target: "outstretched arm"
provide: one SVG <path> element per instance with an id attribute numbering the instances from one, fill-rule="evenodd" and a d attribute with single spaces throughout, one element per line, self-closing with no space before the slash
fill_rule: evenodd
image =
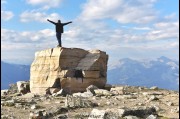
<path id="1" fill-rule="evenodd" d="M 65 23 L 61 23 L 64 25 L 66 25 L 72 23 L 72 21 Z"/>
<path id="2" fill-rule="evenodd" d="M 48 19 L 46 20 L 50 22 L 52 22 L 50 23 L 56 24 L 56 23 Z"/>

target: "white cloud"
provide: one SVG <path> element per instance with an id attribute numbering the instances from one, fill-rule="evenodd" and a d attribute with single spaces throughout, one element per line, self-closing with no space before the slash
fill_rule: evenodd
<path id="1" fill-rule="evenodd" d="M 165 19 L 170 20 L 177 18 L 177 17 L 176 13 L 172 13 L 170 14 L 165 16 Z"/>
<path id="2" fill-rule="evenodd" d="M 59 14 L 55 13 L 48 14 L 44 12 L 39 12 L 41 11 L 37 12 L 39 11 L 27 11 L 23 12 L 20 16 L 20 21 L 23 22 L 37 21 L 40 22 L 47 22 L 47 19 L 50 18 L 52 20 L 56 21 L 60 18 Z"/>
<path id="3" fill-rule="evenodd" d="M 147 34 L 147 37 L 151 40 L 158 40 L 173 39 L 179 39 L 179 21 L 175 21 L 173 22 L 161 22 L 154 24 L 154 29 Z"/>
<path id="4" fill-rule="evenodd" d="M 156 19 L 156 12 L 153 8 L 153 3 L 154 5 L 155 0 L 115 0 L 88 0 L 88 2 L 84 4 L 82 14 L 81 12 L 80 18 L 84 20 L 95 20 L 107 18 L 113 19 L 121 23 L 148 23 Z"/>
<path id="5" fill-rule="evenodd" d="M 42 43 L 48 41 L 48 40 L 53 38 L 55 35 L 55 34 L 54 30 L 49 29 L 45 29 L 38 31 L 30 31 L 32 32 L 28 31 L 18 32 L 13 30 L 3 29 L 1 29 L 1 38 L 2 44 L 5 43 L 11 44 L 12 43 L 18 44 L 19 43 L 26 43 L 24 44 L 30 43 L 34 44 L 38 43 Z"/>
<path id="6" fill-rule="evenodd" d="M 1 0 L 1 4 L 6 4 L 8 2 L 5 0 Z"/>
<path id="7" fill-rule="evenodd" d="M 53 7 L 58 7 L 62 1 L 63 0 L 27 0 L 27 4 L 28 3 L 32 5 L 41 5 L 45 8 L 47 9 Z"/>
<path id="8" fill-rule="evenodd" d="M 134 27 L 131 29 L 138 30 L 153 30 L 149 27 Z"/>
<path id="9" fill-rule="evenodd" d="M 5 11 L 1 10 L 1 13 L 2 17 L 1 15 L 2 20 L 7 21 L 11 19 L 11 17 L 12 19 L 14 15 L 13 12 L 9 11 Z"/>

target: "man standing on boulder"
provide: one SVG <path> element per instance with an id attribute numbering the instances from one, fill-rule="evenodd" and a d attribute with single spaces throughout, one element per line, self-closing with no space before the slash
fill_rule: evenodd
<path id="1" fill-rule="evenodd" d="M 61 35 L 64 31 L 63 26 L 68 25 L 66 24 L 72 23 L 72 21 L 65 23 L 61 23 L 61 22 L 59 19 L 57 23 L 54 22 L 48 19 L 46 20 L 52 23 L 56 26 L 56 35 L 59 45 L 57 46 L 62 47 L 61 42 Z"/>

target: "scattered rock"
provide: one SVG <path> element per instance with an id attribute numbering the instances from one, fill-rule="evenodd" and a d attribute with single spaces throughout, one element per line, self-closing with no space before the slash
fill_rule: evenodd
<path id="1" fill-rule="evenodd" d="M 146 119 L 157 119 L 157 116 L 153 115 L 149 115 Z"/>
<path id="2" fill-rule="evenodd" d="M 68 115 L 66 114 L 61 114 L 57 116 L 58 117 L 54 119 L 68 119 Z"/>
<path id="3" fill-rule="evenodd" d="M 154 95 L 153 95 L 149 98 L 148 102 L 158 100 L 160 99 L 158 98 Z"/>
<path id="4" fill-rule="evenodd" d="M 105 114 L 106 114 L 105 110 L 103 110 L 93 109 L 90 114 L 88 119 L 104 119 Z"/>
<path id="5" fill-rule="evenodd" d="M 10 107 L 14 106 L 16 101 L 13 99 L 11 100 L 5 101 L 3 104 L 3 106 L 7 106 Z"/>
<path id="6" fill-rule="evenodd" d="M 138 109 L 140 108 L 134 109 L 122 109 L 124 108 L 116 109 L 110 109 L 106 110 L 108 114 L 110 112 L 114 114 L 112 115 L 117 115 L 119 117 L 131 116 L 135 116 L 139 118 L 145 118 L 150 115 L 152 114 L 156 114 L 156 111 L 154 107 L 149 107 L 151 108 L 144 108 L 140 109 L 142 108 Z"/>
<path id="7" fill-rule="evenodd" d="M 110 91 L 112 93 L 115 95 L 123 95 L 124 93 L 124 87 L 122 86 L 123 87 L 119 87 L 111 88 Z"/>
<path id="8" fill-rule="evenodd" d="M 29 92 L 30 92 L 30 86 L 29 81 L 18 81 L 17 84 L 18 92 L 22 93 L 20 94 L 25 94 Z"/>
<path id="9" fill-rule="evenodd" d="M 23 104 L 21 103 L 15 103 L 15 107 L 18 108 L 22 108 L 23 106 Z"/>
<path id="10" fill-rule="evenodd" d="M 98 105 L 96 103 L 92 103 L 90 100 L 84 99 L 81 97 L 75 97 L 68 95 L 67 94 L 65 101 L 65 107 L 77 108 L 88 107 L 93 107 Z"/>
<path id="11" fill-rule="evenodd" d="M 123 109 L 117 109 L 117 112 L 120 118 L 121 117 L 126 113 L 124 112 L 127 110 Z"/>
<path id="12" fill-rule="evenodd" d="M 137 109 L 125 110 L 123 114 L 121 115 L 123 116 L 127 116 L 131 115 L 132 116 L 136 116 L 141 118 L 145 118 L 147 116 L 152 114 L 156 114 L 156 111 L 154 107 L 149 107 L 151 108 Z"/>
<path id="13" fill-rule="evenodd" d="M 175 105 L 171 102 L 168 102 L 167 105 L 169 106 L 173 106 Z"/>
<path id="14" fill-rule="evenodd" d="M 112 103 L 108 101 L 108 102 L 105 103 L 108 105 L 110 105 Z"/>
<path id="15" fill-rule="evenodd" d="M 41 111 L 43 110 L 37 110 L 33 112 L 30 112 L 29 119 L 47 119 L 46 115 L 43 115 L 43 112 L 45 112 L 45 110 Z"/>
<path id="16" fill-rule="evenodd" d="M 27 93 L 18 98 L 24 99 L 22 98 L 27 99 L 31 99 L 35 97 L 36 97 L 36 95 L 31 93 Z"/>
<path id="17" fill-rule="evenodd" d="M 9 84 L 9 91 L 12 95 L 13 94 L 18 92 L 18 89 L 17 84 Z"/>
<path id="18" fill-rule="evenodd" d="M 127 99 L 137 99 L 137 96 L 130 94 L 126 95 L 122 95 L 122 98 Z"/>
<path id="19" fill-rule="evenodd" d="M 3 90 L 1 90 L 1 96 L 6 95 L 8 94 L 9 90 L 7 89 Z"/>
<path id="20" fill-rule="evenodd" d="M 97 97 L 98 96 L 112 96 L 112 93 L 109 91 L 102 89 L 96 89 L 94 90 Z"/>
<path id="21" fill-rule="evenodd" d="M 73 96 L 76 97 L 82 97 L 86 98 L 93 97 L 93 94 L 90 92 L 85 92 L 83 93 L 74 93 Z"/>
<path id="22" fill-rule="evenodd" d="M 158 90 L 158 87 L 156 86 L 154 86 L 149 88 L 152 90 Z"/>
<path id="23" fill-rule="evenodd" d="M 32 108 L 33 110 L 38 108 L 37 107 L 35 104 L 31 106 L 31 110 Z"/>
<path id="24" fill-rule="evenodd" d="M 135 116 L 126 116 L 122 119 L 141 119 Z"/>
<path id="25" fill-rule="evenodd" d="M 1 113 L 1 119 L 15 119 L 15 118 L 9 115 L 2 115 Z"/>
<path id="26" fill-rule="evenodd" d="M 87 87 L 86 90 L 87 92 L 91 92 L 94 96 L 95 95 L 95 91 L 94 90 L 99 88 L 95 87 L 97 86 L 91 85 Z"/>
<path id="27" fill-rule="evenodd" d="M 179 118 L 178 113 L 179 115 L 179 101 L 178 103 L 179 96 L 177 92 L 170 91 L 166 90 L 153 90 L 145 89 L 140 91 L 138 87 L 132 87 L 128 86 L 122 90 L 126 92 L 123 94 L 115 95 L 119 93 L 114 94 L 110 91 L 102 89 L 94 89 L 97 90 L 102 90 L 96 94 L 98 95 L 93 95 L 90 90 L 86 92 L 82 93 L 75 93 L 71 95 L 68 95 L 65 97 L 61 95 L 65 95 L 60 91 L 59 92 L 60 95 L 57 95 L 58 92 L 54 93 L 51 95 L 37 95 L 30 93 L 25 94 L 17 96 L 17 94 L 9 92 L 5 95 L 1 96 L 1 117 L 11 119 L 17 118 L 18 119 L 24 119 L 28 117 L 24 116 L 29 114 L 30 119 L 63 119 L 74 118 L 78 117 L 78 119 L 90 118 L 97 119 L 98 114 L 99 116 L 99 118 L 110 119 L 123 119 L 127 118 L 131 119 L 135 118 L 136 119 L 147 119 L 170 118 Z M 98 110 L 96 115 L 90 113 L 95 111 L 92 111 L 97 105 L 98 106 Z M 113 88 L 117 88 L 114 85 Z M 150 100 L 152 102 L 146 102 Z M 146 107 L 148 106 L 154 106 L 152 107 Z M 99 114 L 98 113 L 100 112 L 104 112 Z M 120 87 L 122 86 L 117 86 Z"/>
<path id="28" fill-rule="evenodd" d="M 157 112 L 160 111 L 160 107 L 156 105 L 153 106 Z"/>

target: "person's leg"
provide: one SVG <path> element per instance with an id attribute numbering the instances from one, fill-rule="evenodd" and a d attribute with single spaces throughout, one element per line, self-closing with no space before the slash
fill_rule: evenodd
<path id="1" fill-rule="evenodd" d="M 56 33 L 56 35 L 60 48 L 62 46 L 61 43 L 61 33 Z"/>

